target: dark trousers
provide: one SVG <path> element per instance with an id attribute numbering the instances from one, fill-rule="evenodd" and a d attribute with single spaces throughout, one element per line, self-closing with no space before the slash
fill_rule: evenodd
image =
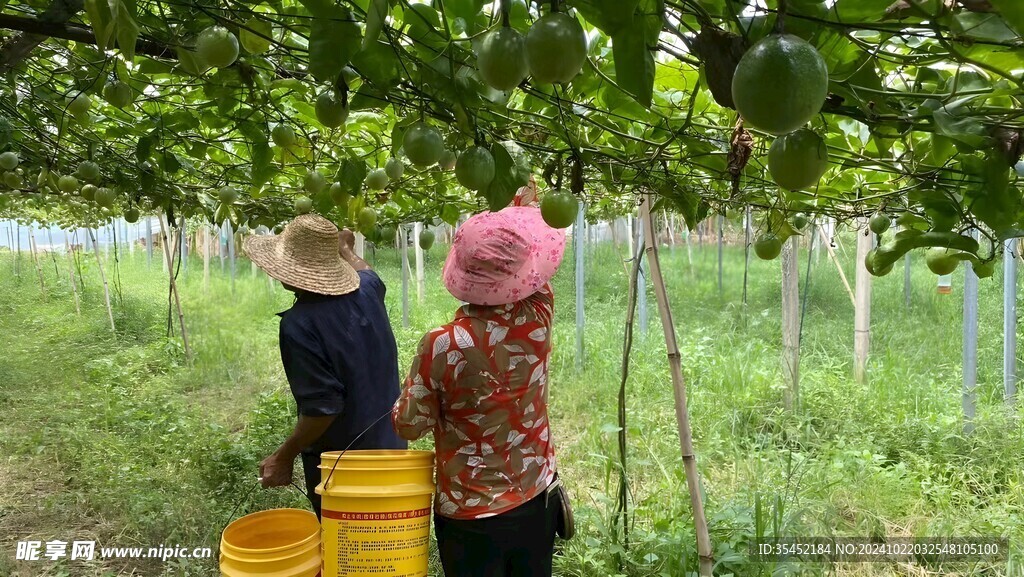
<path id="1" fill-rule="evenodd" d="M 319 519 L 321 516 L 321 496 L 316 493 L 315 489 L 320 483 L 320 472 L 318 468 L 321 460 L 320 454 L 311 453 L 302 453 L 301 456 L 303 466 L 306 489 L 306 492 L 312 507 Z M 332 486 L 334 482 L 332 479 Z"/>
<path id="2" fill-rule="evenodd" d="M 557 492 L 553 492 L 547 502 L 545 493 L 518 507 L 495 517 L 473 520 L 456 520 L 434 514 L 435 529 L 441 561 L 446 577 L 551 577 L 553 551 L 557 518 L 560 505 Z"/>

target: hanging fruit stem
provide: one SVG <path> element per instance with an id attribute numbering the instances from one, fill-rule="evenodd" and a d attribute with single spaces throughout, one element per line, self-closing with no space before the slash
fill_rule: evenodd
<path id="1" fill-rule="evenodd" d="M 500 3 L 501 23 L 504 28 L 510 28 L 510 20 L 511 0 L 501 0 Z"/>

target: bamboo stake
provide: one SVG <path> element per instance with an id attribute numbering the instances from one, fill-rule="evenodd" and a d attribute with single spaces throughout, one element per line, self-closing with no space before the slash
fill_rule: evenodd
<path id="1" fill-rule="evenodd" d="M 21 245 L 20 224 L 16 224 L 16 237 L 17 249 L 15 260 L 15 276 L 20 277 L 21 267 L 20 268 L 21 252 Z"/>
<path id="2" fill-rule="evenodd" d="M 34 235 L 33 226 L 30 224 L 28 228 L 29 244 L 30 252 L 36 269 L 42 295 L 45 299 L 46 295 L 43 275 L 41 267 L 39 263 Z"/>
<path id="3" fill-rule="evenodd" d="M 402 275 L 401 279 L 402 293 L 402 319 L 404 328 L 409 328 L 409 275 L 410 277 L 407 239 L 404 225 L 399 225 L 397 232 L 398 239 L 397 240 L 401 256 Z"/>
<path id="4" fill-rule="evenodd" d="M 686 385 L 681 366 L 681 356 L 678 348 L 673 320 L 663 276 L 661 271 L 657 246 L 653 233 L 653 220 L 651 214 L 650 197 L 645 195 L 641 204 L 641 214 L 645 223 L 646 253 L 662 322 L 672 379 L 680 447 L 693 513 L 699 560 L 700 576 L 711 577 L 714 564 L 714 560 L 700 488 L 699 474 L 693 448 L 692 435 L 688 411 Z"/>
<path id="5" fill-rule="evenodd" d="M 180 327 L 186 358 L 191 360 L 191 354 L 185 322 L 173 269 L 173 256 L 172 258 L 163 215 L 159 217 L 161 240 L 164 249 L 165 257 L 168 263 L 169 281 L 170 290 L 174 299 Z M 184 226 L 184 217 L 181 226 L 178 230 L 178 242 L 182 242 L 181 235 Z"/>
<path id="6" fill-rule="evenodd" d="M 86 229 L 89 238 L 93 248 L 104 289 L 105 302 L 111 326 L 112 332 L 116 332 L 112 311 L 109 288 L 106 276 L 104 270 L 98 244 L 98 239 L 94 237 L 93 229 Z"/>
<path id="7" fill-rule="evenodd" d="M 782 362 L 782 371 L 786 387 L 783 393 L 784 406 L 787 411 L 794 412 L 799 407 L 799 363 L 800 347 L 799 336 L 800 328 L 798 252 L 799 236 L 793 236 L 786 243 L 783 249 L 781 262 L 782 268 L 782 339 L 783 343 Z"/>
<path id="8" fill-rule="evenodd" d="M 74 299 L 76 315 L 81 316 L 80 307 L 80 301 L 74 274 L 74 261 L 70 245 L 67 238 L 67 234 L 65 232 L 65 243 L 68 260 L 69 279 Z"/>
<path id="9" fill-rule="evenodd" d="M 425 297 L 424 250 L 420 247 L 419 240 L 420 236 L 423 230 L 422 223 L 416 222 L 414 226 L 413 238 L 416 275 L 417 298 L 418 303 L 422 304 Z"/>
<path id="10" fill-rule="evenodd" d="M 577 352 L 575 365 L 577 372 L 582 372 L 584 368 L 585 343 L 584 339 L 585 327 L 584 303 L 585 299 L 585 275 L 584 244 L 586 231 L 585 214 L 585 205 L 580 203 L 576 220 L 573 226 L 573 240 L 575 252 L 575 286 L 576 352 Z"/>
<path id="11" fill-rule="evenodd" d="M 842 267 L 831 244 L 831 240 L 827 237 L 823 229 L 819 225 L 818 230 L 821 237 L 823 246 L 824 244 L 831 260 L 835 265 L 853 306 L 856 307 L 856 298 Z"/>
<path id="12" fill-rule="evenodd" d="M 46 230 L 47 234 L 49 247 L 49 253 L 53 262 L 55 270 L 55 276 L 59 281 L 59 270 L 54 248 L 51 230 L 48 226 Z"/>
<path id="13" fill-rule="evenodd" d="M 752 230 L 751 219 L 751 208 L 748 204 L 745 209 L 744 228 L 744 276 L 743 283 L 742 302 L 745 307 L 748 301 L 748 283 L 750 256 Z"/>
<path id="14" fill-rule="evenodd" d="M 855 308 L 854 375 L 855 381 L 864 384 L 867 380 L 867 362 L 870 346 L 871 275 L 866 269 L 865 260 L 873 245 L 873 234 L 867 230 L 867 219 L 862 219 L 863 230 L 858 231 L 856 274 L 856 291 Z"/>
<path id="15" fill-rule="evenodd" d="M 212 236 L 208 225 L 204 225 L 201 229 L 203 233 L 203 255 L 204 277 L 203 286 L 205 291 L 208 288 L 210 276 L 210 266 L 211 248 Z"/>
<path id="16" fill-rule="evenodd" d="M 1019 245 L 1019 239 L 1010 239 L 1005 242 L 1004 256 L 1004 358 L 1003 362 L 1004 382 L 1004 401 L 1009 409 L 1013 410 L 1017 394 L 1017 360 L 1016 356 L 1017 342 L 1017 262 L 1014 253 Z"/>
<path id="17" fill-rule="evenodd" d="M 724 228 L 725 216 L 720 213 L 718 220 L 718 239 L 717 237 L 718 249 L 718 287 L 719 297 L 722 298 L 724 293 L 723 282 L 723 256 L 724 234 Z"/>

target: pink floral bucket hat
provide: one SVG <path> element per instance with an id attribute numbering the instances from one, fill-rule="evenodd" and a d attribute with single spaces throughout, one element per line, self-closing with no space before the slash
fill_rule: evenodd
<path id="1" fill-rule="evenodd" d="M 450 293 L 458 299 L 472 304 L 489 306 L 502 305 L 525 299 L 540 290 L 556 273 L 563 256 L 565 245 L 565 231 L 548 226 L 542 218 L 539 208 L 531 206 L 512 206 L 497 212 L 486 212 L 471 217 L 456 232 L 451 250 L 443 268 L 443 281 Z"/>

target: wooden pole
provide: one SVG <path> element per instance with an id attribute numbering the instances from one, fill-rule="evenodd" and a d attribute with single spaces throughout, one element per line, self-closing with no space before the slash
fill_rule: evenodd
<path id="1" fill-rule="evenodd" d="M 782 372 L 786 386 L 783 393 L 784 408 L 791 412 L 799 410 L 799 381 L 800 335 L 799 270 L 799 236 L 792 236 L 784 245 L 781 258 L 782 274 L 782 324 Z"/>
<path id="2" fill-rule="evenodd" d="M 364 258 L 365 250 L 365 236 L 361 233 L 357 232 L 354 236 L 355 236 L 355 240 L 353 249 L 356 255 L 360 258 Z"/>
<path id="3" fill-rule="evenodd" d="M 116 333 L 116 330 L 113 317 L 108 282 L 103 267 L 98 244 L 98 239 L 94 237 L 92 229 L 86 229 L 92 245 L 104 289 L 105 302 L 112 331 Z"/>
<path id="4" fill-rule="evenodd" d="M 210 267 L 211 247 L 213 235 L 211 235 L 210 226 L 206 224 L 204 224 L 201 229 L 203 236 L 203 256 L 204 278 L 203 284 L 204 290 L 208 289 L 210 274 Z"/>
<path id="5" fill-rule="evenodd" d="M 416 277 L 417 297 L 418 303 L 422 304 L 425 297 L 424 252 L 419 243 L 419 239 L 423 229 L 422 223 L 417 222 L 414 226 L 413 238 L 416 272 Z"/>
<path id="6" fill-rule="evenodd" d="M 75 280 L 74 265 L 74 259 L 66 231 L 65 232 L 65 244 L 68 261 L 69 279 L 73 295 L 75 305 L 76 315 L 81 316 L 80 307 L 80 301 L 78 293 L 78 288 Z"/>
<path id="7" fill-rule="evenodd" d="M 664 281 L 660 267 L 658 252 L 651 225 L 653 220 L 651 216 L 650 197 L 645 195 L 641 204 L 641 213 L 645 226 L 646 251 L 663 328 L 671 372 L 680 447 L 693 514 L 699 559 L 700 576 L 711 577 L 714 564 L 714 560 L 700 488 L 699 474 L 693 448 L 692 435 L 688 412 L 686 385 L 681 366 L 681 357 L 676 339 L 675 330 Z"/>
<path id="8" fill-rule="evenodd" d="M 30 252 L 36 269 L 42 295 L 44 296 L 44 300 L 46 295 L 44 281 L 42 270 L 39 262 L 34 234 L 33 226 L 31 223 L 28 227 L 29 243 Z"/>
<path id="9" fill-rule="evenodd" d="M 408 244 L 405 227 L 404 225 L 399 225 L 397 233 L 398 237 L 398 245 L 401 253 L 402 283 L 402 311 L 403 327 L 408 329 L 410 325 L 409 316 L 409 310 L 410 306 L 409 299 L 409 280 L 410 273 L 409 269 Z"/>
<path id="10" fill-rule="evenodd" d="M 649 326 L 648 300 L 646 288 L 647 286 L 647 275 L 643 265 L 643 247 L 645 235 L 645 222 L 638 216 L 636 224 L 637 239 L 635 245 L 637 248 L 637 253 L 633 256 L 640 261 L 639 268 L 639 276 L 637 282 L 637 300 L 638 316 L 641 338 L 647 334 Z"/>
<path id="11" fill-rule="evenodd" d="M 146 216 L 146 239 L 147 261 L 147 266 L 151 267 L 152 263 L 153 251 L 153 239 L 151 218 Z"/>
<path id="12" fill-rule="evenodd" d="M 867 219 L 860 219 L 862 226 L 858 233 L 856 264 L 856 275 L 854 345 L 854 377 L 856 382 L 863 384 L 867 382 L 867 361 L 870 347 L 871 285 L 871 276 L 868 272 L 865 265 L 865 258 L 873 246 L 873 234 L 867 229 Z"/>
<path id="13" fill-rule="evenodd" d="M 59 281 L 59 270 L 53 243 L 52 233 L 49 226 L 46 229 L 49 247 L 49 253 L 53 262 L 55 270 L 55 276 Z"/>
<path id="14" fill-rule="evenodd" d="M 905 308 L 909 309 L 911 307 L 912 297 L 912 284 L 911 279 L 912 269 L 912 265 L 910 252 L 907 252 L 904 258 L 904 302 Z"/>
<path id="15" fill-rule="evenodd" d="M 856 298 L 854 292 L 849 283 L 842 266 L 838 259 L 832 246 L 832 242 L 821 227 L 817 227 L 822 240 L 822 244 L 825 246 L 831 260 L 835 266 L 851 300 L 851 304 L 856 308 Z"/>
<path id="16" fill-rule="evenodd" d="M 979 308 L 978 304 L 979 280 L 970 261 L 965 261 L 964 287 L 963 324 L 963 345 L 962 368 L 963 377 L 962 396 L 962 406 L 965 420 L 964 427 L 964 436 L 970 436 L 974 433 L 977 402 L 977 363 Z M 976 237 L 976 233 L 972 231 L 971 235 Z"/>
<path id="17" fill-rule="evenodd" d="M 748 301 L 748 283 L 750 256 L 752 229 L 752 211 L 749 205 L 745 207 L 744 226 L 744 255 L 745 259 L 744 266 L 744 275 L 742 297 L 742 302 L 745 307 Z"/>
<path id="18" fill-rule="evenodd" d="M 231 287 L 232 295 L 235 290 L 235 282 L 237 270 L 235 236 L 233 226 L 230 220 L 227 220 L 224 225 L 227 233 L 228 255 L 230 263 Z"/>
<path id="19" fill-rule="evenodd" d="M 1004 360 L 1003 364 L 1004 374 L 1004 400 L 1011 409 L 1015 406 L 1017 391 L 1017 359 L 1016 355 L 1017 341 L 1017 262 L 1014 253 L 1018 250 L 1019 240 L 1015 239 L 1008 239 L 1005 244 L 1004 259 Z"/>
<path id="20" fill-rule="evenodd" d="M 584 313 L 585 279 L 584 268 L 585 264 L 584 257 L 584 246 L 586 225 L 585 220 L 585 205 L 580 202 L 576 221 L 573 232 L 573 237 L 575 253 L 576 333 L 576 372 L 581 372 L 584 367 L 584 338 L 585 320 Z"/>
<path id="21" fill-rule="evenodd" d="M 179 256 L 179 263 L 181 267 L 183 278 L 188 278 L 188 235 L 183 231 L 186 227 L 186 223 L 183 216 L 181 225 L 178 232 L 180 253 Z"/>
<path id="22" fill-rule="evenodd" d="M 218 255 L 220 259 L 221 268 L 221 272 L 224 273 L 226 269 L 225 269 L 227 244 L 225 238 L 226 222 L 222 222 L 216 229 L 218 251 Z"/>
<path id="23" fill-rule="evenodd" d="M 168 237 L 163 215 L 160 215 L 159 224 L 160 224 L 161 240 L 168 265 L 169 279 L 169 287 L 174 300 L 184 347 L 186 358 L 191 359 L 191 354 L 185 322 L 175 278 L 173 262 L 174 262 Z M 182 217 L 181 225 L 178 229 L 178 243 L 182 242 L 182 233 L 185 223 L 184 217 Z"/>
<path id="24" fill-rule="evenodd" d="M 16 243 L 17 245 L 15 259 L 15 276 L 20 277 L 21 243 L 20 224 L 16 224 Z"/>
<path id="25" fill-rule="evenodd" d="M 724 223 L 725 219 L 724 215 L 720 214 L 718 220 L 718 271 L 718 287 L 719 297 L 723 298 L 723 256 L 724 234 Z"/>

